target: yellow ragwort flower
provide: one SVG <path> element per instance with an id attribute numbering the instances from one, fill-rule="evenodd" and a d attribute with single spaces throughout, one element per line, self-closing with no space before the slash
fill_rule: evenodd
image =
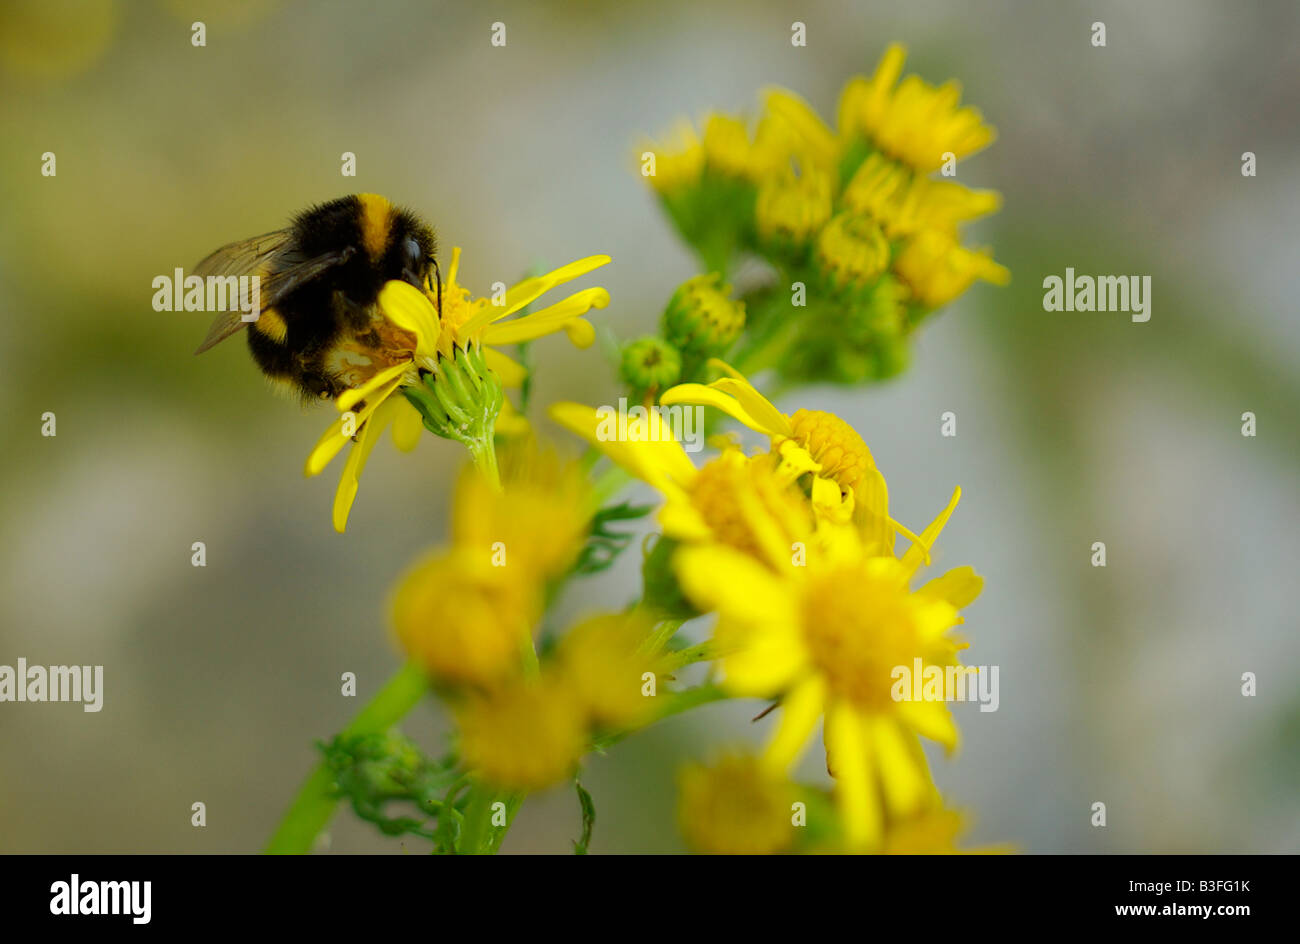
<path id="1" fill-rule="evenodd" d="M 677 124 L 669 138 L 662 144 L 651 141 L 645 142 L 642 147 L 640 164 L 643 176 L 648 177 L 650 183 L 660 195 L 673 193 L 698 182 L 704 166 L 705 152 L 699 137 L 688 121 L 682 121 Z"/>
<path id="2" fill-rule="evenodd" d="M 791 847 L 795 838 L 792 805 L 795 800 L 794 789 L 781 772 L 750 754 L 731 754 L 708 766 L 693 764 L 683 769 L 679 777 L 678 821 L 684 837 L 691 848 L 699 853 L 730 855 L 781 853 Z"/>
<path id="3" fill-rule="evenodd" d="M 764 108 L 755 137 L 755 156 L 753 162 L 757 178 L 780 176 L 791 171 L 801 172 L 815 171 L 827 179 L 836 177 L 843 144 L 810 105 L 791 92 L 781 89 L 771 89 L 764 95 Z"/>
<path id="4" fill-rule="evenodd" d="M 868 216 L 852 212 L 844 212 L 835 216 L 817 237 L 815 255 L 820 269 L 832 284 L 839 288 L 867 286 L 872 283 L 888 268 L 890 257 L 890 246 L 881 227 Z"/>
<path id="5" fill-rule="evenodd" d="M 975 280 L 981 279 L 1000 286 L 1010 281 L 1010 271 L 993 260 L 989 249 L 971 250 L 960 245 L 954 235 L 936 230 L 923 230 L 908 242 L 893 263 L 893 271 L 908 288 L 913 298 L 924 307 L 933 308 L 945 305 L 963 293 Z"/>
<path id="6" fill-rule="evenodd" d="M 936 171 L 943 163 L 945 153 L 951 153 L 958 159 L 978 151 L 992 142 L 997 134 L 984 120 L 979 110 L 970 106 L 960 107 L 960 84 L 952 80 L 941 86 L 933 86 L 913 74 L 898 82 L 906 55 L 905 47 L 893 43 L 886 51 L 871 79 L 857 77 L 849 82 L 842 92 L 839 109 L 840 133 L 845 136 L 866 136 L 886 154 L 922 172 Z"/>
<path id="7" fill-rule="evenodd" d="M 532 647 L 532 632 L 542 610 L 539 586 L 504 567 L 494 566 L 489 556 L 471 548 L 455 547 L 423 556 L 398 582 L 391 605 L 392 621 L 399 642 L 405 652 L 433 678 L 448 685 L 487 685 L 519 672 L 525 647 Z"/>
<path id="8" fill-rule="evenodd" d="M 588 273 L 610 261 L 608 256 L 590 256 L 541 276 L 528 278 L 509 289 L 497 305 L 489 298 L 474 299 L 457 281 L 460 251 L 457 246 L 441 294 L 441 313 L 437 306 L 438 297 L 431 285 L 423 291 L 403 281 L 389 281 L 381 291 L 378 304 L 386 318 L 409 340 L 392 365 L 379 370 L 335 400 L 340 415 L 309 454 L 304 471 L 309 477 L 319 474 L 350 440 L 355 443 L 342 473 L 333 508 L 334 528 L 344 531 L 364 464 L 385 428 L 392 426 L 394 445 L 406 452 L 415 447 L 424 425 L 420 412 L 400 393 L 403 388 L 426 390 L 425 377 L 431 377 L 437 400 L 468 437 L 470 420 L 485 428 L 483 435 L 490 438 L 502 405 L 501 385 L 518 386 L 526 375 L 523 367 L 491 345 L 515 344 L 563 330 L 582 348 L 594 341 L 594 328 L 582 317 L 593 308 L 604 308 L 610 299 L 605 288 L 586 288 L 559 302 L 519 318 L 505 320 L 552 289 Z M 448 438 L 463 438 L 453 427 Z"/>
<path id="9" fill-rule="evenodd" d="M 501 483 L 490 481 L 475 466 L 467 466 L 458 481 L 453 502 L 450 549 L 425 555 L 398 583 L 391 610 L 400 645 L 432 676 L 448 684 L 486 684 L 517 672 L 531 645 L 547 584 L 566 573 L 583 549 L 596 502 L 578 462 L 562 460 L 527 437 L 502 449 Z"/>
<path id="10" fill-rule="evenodd" d="M 997 211 L 1001 205 L 1001 195 L 991 190 L 973 190 L 956 181 L 930 178 L 892 161 L 879 153 L 873 153 L 862 162 L 844 189 L 842 197 L 845 206 L 878 222 L 891 239 L 913 235 L 926 229 L 954 233 L 959 225 Z"/>
<path id="11" fill-rule="evenodd" d="M 655 622 L 640 609 L 630 613 L 604 614 L 590 618 L 573 627 L 561 640 L 556 652 L 557 676 L 573 695 L 591 725 L 603 730 L 626 730 L 640 726 L 652 719 L 656 709 L 655 697 L 645 693 L 657 691 L 658 677 L 663 667 L 662 654 L 645 651 Z M 656 676 L 652 681 L 646 678 L 646 673 Z M 656 682 L 654 687 L 647 688 L 648 681 Z"/>
<path id="12" fill-rule="evenodd" d="M 809 540 L 815 524 L 811 508 L 789 478 L 782 478 L 767 457 L 749 459 L 733 448 L 697 469 L 658 412 L 649 412 L 644 420 L 629 420 L 629 437 L 620 440 L 614 430 L 603 429 L 608 420 L 598 411 L 582 404 L 563 402 L 552 405 L 549 412 L 555 421 L 588 441 L 624 468 L 659 491 L 667 499 L 658 516 L 666 536 L 688 543 L 722 543 L 777 568 L 788 564 L 794 542 Z"/>
<path id="13" fill-rule="evenodd" d="M 710 113 L 703 123 L 702 147 L 705 166 L 723 175 L 743 179 L 752 177 L 755 171 L 755 150 L 744 120 L 720 113 Z"/>
<path id="14" fill-rule="evenodd" d="M 759 236 L 770 243 L 796 245 L 806 243 L 831 218 L 833 201 L 833 181 L 828 173 L 816 168 L 805 168 L 800 174 L 790 170 L 780 176 L 764 180 L 759 186 L 755 211 L 756 226 Z"/>
<path id="15" fill-rule="evenodd" d="M 497 786 L 522 790 L 539 790 L 570 776 L 588 747 L 588 735 L 580 708 L 561 681 L 544 672 L 539 678 L 519 677 L 497 688 L 470 696 L 456 709 L 462 758 L 468 768 L 487 781 Z"/>
<path id="16" fill-rule="evenodd" d="M 896 666 L 958 666 L 956 652 L 965 645 L 947 634 L 961 620 L 958 611 L 977 596 L 982 581 L 968 568 L 958 568 L 912 592 L 908 585 L 956 503 L 959 489 L 949 506 L 901 558 L 878 556 L 850 528 L 824 532 L 829 539 L 810 546 L 807 560 L 778 572 L 756 565 L 752 559 L 723 546 L 683 546 L 673 561 L 682 590 L 698 606 L 720 613 L 715 635 L 725 688 L 738 696 L 781 699 L 782 721 L 764 757 L 775 769 L 784 771 L 798 758 L 820 719 L 824 718 L 828 769 L 838 781 L 836 796 L 852 846 L 878 845 L 887 816 L 908 815 L 932 804 L 935 793 L 918 735 L 953 749 L 958 735 L 945 702 L 892 699 Z"/>
<path id="17" fill-rule="evenodd" d="M 664 392 L 659 400 L 662 405 L 693 404 L 717 408 L 746 426 L 769 437 L 772 456 L 783 479 L 792 480 L 806 473 L 812 473 L 811 501 L 819 517 L 835 523 L 844 523 L 855 517 L 861 522 L 870 521 L 874 534 L 878 525 L 888 525 L 911 539 L 915 537 L 887 517 L 887 487 L 865 442 L 853 428 L 832 413 L 802 409 L 789 416 L 780 411 L 738 372 L 722 361 L 709 362 L 728 375 L 710 384 L 683 383 Z"/>
<path id="18" fill-rule="evenodd" d="M 966 819 L 961 812 L 938 806 L 915 815 L 890 823 L 886 831 L 881 853 L 889 855 L 948 855 L 1001 854 L 1013 851 L 1008 845 L 965 850 L 956 848 L 957 838 L 967 830 Z"/>
<path id="19" fill-rule="evenodd" d="M 583 548 L 596 503 L 586 476 L 577 461 L 565 460 L 527 436 L 500 449 L 500 485 L 493 483 L 472 466 L 466 466 L 458 482 L 453 503 L 452 540 L 457 546 L 471 549 L 521 580 L 548 581 L 560 577 L 570 568 Z"/>

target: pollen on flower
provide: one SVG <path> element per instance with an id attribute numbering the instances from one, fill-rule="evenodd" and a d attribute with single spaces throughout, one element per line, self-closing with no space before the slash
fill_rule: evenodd
<path id="1" fill-rule="evenodd" d="M 832 413 L 801 408 L 791 415 L 792 439 L 805 449 L 815 461 L 822 466 L 819 476 L 835 481 L 845 495 L 854 494 L 867 473 L 874 468 L 874 461 L 866 444 L 858 433 L 845 421 Z M 774 442 L 774 449 L 779 447 L 779 442 Z"/>
<path id="2" fill-rule="evenodd" d="M 731 450 L 701 468 L 691 488 L 690 500 L 716 541 L 760 559 L 766 558 L 766 549 L 761 545 L 760 534 L 781 534 L 783 554 L 788 553 L 789 541 L 804 537 L 808 528 L 808 510 L 800 495 L 779 483 L 771 464 L 744 459 L 738 451 Z"/>
<path id="3" fill-rule="evenodd" d="M 912 666 L 914 658 L 923 655 L 915 612 L 905 584 L 894 576 L 873 575 L 858 567 L 823 571 L 813 576 L 803 596 L 802 630 L 810 655 L 834 694 L 863 708 L 885 710 L 891 705 L 892 670 L 897 666 Z"/>

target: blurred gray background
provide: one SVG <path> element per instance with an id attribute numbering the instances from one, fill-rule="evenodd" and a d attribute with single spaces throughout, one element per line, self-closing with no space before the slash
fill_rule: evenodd
<path id="1" fill-rule="evenodd" d="M 941 543 L 940 568 L 969 562 L 988 578 L 984 596 L 967 611 L 968 663 L 1001 666 L 999 711 L 956 707 L 965 743 L 935 774 L 951 800 L 975 815 L 974 841 L 1009 841 L 1029 852 L 1295 852 L 1300 846 L 1300 657 L 1295 612 L 1300 324 L 1296 319 L 1300 9 L 1284 3 L 711 2 L 602 3 L 213 3 L 17 0 L 0 11 L 0 392 L 6 405 L 0 488 L 0 663 L 104 664 L 105 710 L 93 715 L 67 704 L 0 704 L 0 852 L 259 850 L 315 758 L 311 741 L 334 733 L 400 662 L 384 617 L 393 575 L 445 533 L 449 483 L 463 454 L 431 436 L 410 457 L 381 446 L 368 466 L 346 537 L 331 531 L 329 509 L 338 469 L 304 482 L 301 463 L 330 416 L 273 396 L 238 342 L 193 359 L 206 316 L 152 312 L 150 281 L 230 240 L 276 228 L 303 205 L 362 190 L 379 191 L 434 220 L 445 247 L 464 246 L 463 281 L 479 293 L 528 269 L 603 251 L 615 260 L 600 276 L 615 301 L 595 318 L 622 339 L 651 329 L 673 286 L 696 270 L 635 170 L 637 141 L 712 108 L 752 112 L 765 85 L 787 85 L 832 119 L 839 87 L 897 39 L 910 45 L 908 69 L 936 82 L 955 76 L 1001 134 L 995 146 L 960 165 L 960 180 L 1004 192 L 1005 210 L 974 231 L 1014 273 L 1010 288 L 978 287 L 925 328 L 906 375 L 879 388 L 801 390 L 780 403 L 839 411 L 864 434 L 890 484 L 895 517 L 919 529 L 961 484 L 965 496 Z M 599 807 L 593 851 L 675 851 L 674 769 L 722 744 L 767 736 L 748 703 L 709 707 L 623 743 L 583 775 Z M 1081 273 L 1151 275 L 1152 321 L 1136 326 L 1124 314 L 1043 312 L 1041 280 L 1070 266 Z M 599 349 L 576 352 L 561 337 L 538 343 L 536 401 L 611 402 L 616 385 Z M 505 850 L 564 851 L 579 829 L 576 799 L 563 789 L 530 799 Z M 561 604 L 568 615 L 626 601 L 637 567 L 631 555 L 616 572 L 573 586 Z M 398 850 L 344 812 L 329 836 L 333 851 Z M 405 730 L 436 750 L 446 723 L 431 702 L 414 712 Z M 358 673 L 360 699 L 339 697 L 343 671 Z M 790 47 L 791 21 L 807 23 L 809 47 Z M 193 19 L 207 22 L 207 48 L 189 45 Z M 339 176 L 341 152 L 357 153 L 357 178 Z M 207 542 L 208 567 L 190 566 L 192 541 Z M 57 438 L 39 436 L 42 412 L 58 414 Z M 958 437 L 940 437 L 940 414 L 957 413 Z M 1109 566 L 1089 566 L 1092 542 L 1106 542 Z M 820 750 L 809 751 L 802 775 L 822 778 Z M 192 802 L 207 803 L 208 827 L 190 827 Z M 1089 826 L 1093 802 L 1108 804 L 1108 827 Z M 58 177 L 39 175 L 42 152 L 57 153 Z M 507 23 L 507 47 L 488 44 L 494 20 Z M 1241 437 L 1242 412 L 1257 413 L 1258 437 Z M 1258 673 L 1258 697 L 1241 697 L 1244 671 Z M 1089 44 L 1095 20 L 1107 23 L 1107 48 Z M 1245 150 L 1257 153 L 1258 177 L 1240 175 Z"/>

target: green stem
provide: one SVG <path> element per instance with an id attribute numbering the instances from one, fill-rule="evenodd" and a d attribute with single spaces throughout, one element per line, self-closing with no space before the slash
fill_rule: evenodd
<path id="1" fill-rule="evenodd" d="M 328 825 L 339 800 L 333 793 L 335 776 L 328 766 L 322 761 L 305 781 L 264 851 L 269 854 L 304 854 L 310 852 L 318 835 Z M 407 664 L 396 673 L 348 725 L 340 733 L 343 737 L 384 733 L 401 720 L 428 691 L 427 676 L 413 664 Z"/>
<path id="2" fill-rule="evenodd" d="M 495 789 L 482 782 L 477 782 L 470 788 L 469 799 L 464 813 L 465 818 L 457 849 L 463 854 L 478 854 L 491 855 L 497 853 L 515 816 L 526 795 L 522 792 Z M 505 825 L 496 825 L 491 821 L 496 814 L 494 808 L 497 802 L 504 803 Z"/>
<path id="3" fill-rule="evenodd" d="M 501 484 L 493 433 L 490 429 L 483 439 L 470 440 L 466 442 L 475 466 L 495 489 L 500 490 Z"/>

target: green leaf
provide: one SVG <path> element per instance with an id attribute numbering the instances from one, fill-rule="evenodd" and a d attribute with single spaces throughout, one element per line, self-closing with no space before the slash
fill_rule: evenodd
<path id="1" fill-rule="evenodd" d="M 573 841 L 574 855 L 583 855 L 587 854 L 594 826 L 596 815 L 593 799 L 590 794 L 576 778 L 574 784 L 578 797 L 582 814 L 582 828 L 581 839 Z"/>
<path id="2" fill-rule="evenodd" d="M 608 505 L 598 511 L 592 520 L 587 541 L 572 569 L 573 575 L 587 575 L 601 572 L 609 568 L 626 548 L 634 536 L 631 532 L 620 530 L 613 527 L 616 523 L 638 519 L 647 516 L 655 506 L 621 502 L 617 504 Z"/>
<path id="3" fill-rule="evenodd" d="M 320 747 L 333 778 L 333 791 L 339 798 L 348 800 L 359 818 L 376 826 L 383 834 L 392 836 L 413 835 L 436 841 L 439 835 L 433 821 L 441 827 L 446 819 L 453 818 L 442 792 L 458 779 L 455 756 L 448 755 L 436 761 L 425 757 L 413 743 L 399 733 L 339 736 Z"/>

